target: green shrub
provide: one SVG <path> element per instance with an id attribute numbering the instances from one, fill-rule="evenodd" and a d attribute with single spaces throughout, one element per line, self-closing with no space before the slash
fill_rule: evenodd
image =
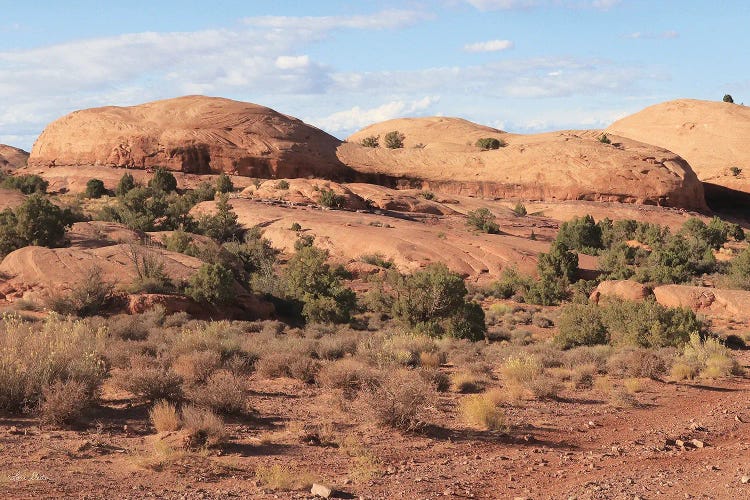
<path id="1" fill-rule="evenodd" d="M 99 179 L 90 179 L 86 185 L 85 196 L 88 198 L 97 199 L 108 193 L 106 189 L 103 182 Z"/>
<path id="2" fill-rule="evenodd" d="M 551 246 L 549 253 L 539 253 L 537 267 L 541 279 L 554 280 L 564 278 L 570 283 L 574 282 L 578 273 L 578 255 L 570 251 L 566 244 L 559 241 L 554 241 Z"/>
<path id="3" fill-rule="evenodd" d="M 750 248 L 746 248 L 730 261 L 727 272 L 727 280 L 729 287 L 746 290 L 750 290 Z"/>
<path id="4" fill-rule="evenodd" d="M 496 150 L 507 145 L 504 140 L 495 138 L 481 138 L 476 141 L 475 146 L 483 150 Z"/>
<path id="5" fill-rule="evenodd" d="M 730 172 L 734 177 L 738 177 L 741 174 L 742 170 L 742 169 L 736 166 L 732 166 L 734 167 L 730 167 Z"/>
<path id="6" fill-rule="evenodd" d="M 608 134 L 603 134 L 598 138 L 599 142 L 600 142 L 604 144 L 611 144 L 611 139 L 606 135 Z"/>
<path id="7" fill-rule="evenodd" d="M 290 227 L 290 230 L 297 232 L 301 231 L 302 230 L 302 226 L 297 222 L 293 222 Z"/>
<path id="8" fill-rule="evenodd" d="M 529 289 L 533 285 L 533 281 L 531 277 L 520 274 L 516 268 L 512 267 L 506 267 L 502 272 L 499 279 L 490 286 L 490 293 L 495 297 L 504 299 L 508 299 L 516 295 L 525 296 Z"/>
<path id="9" fill-rule="evenodd" d="M 234 278 L 231 271 L 222 265 L 217 263 L 213 264 L 204 263 L 193 276 L 189 279 L 189 285 L 186 290 L 186 294 L 197 302 L 215 305 L 221 305 L 230 303 L 235 299 L 234 284 Z"/>
<path id="10" fill-rule="evenodd" d="M 404 147 L 404 143 L 405 135 L 397 131 L 391 131 L 386 134 L 384 138 L 385 142 L 385 146 L 390 149 L 398 149 Z"/>
<path id="11" fill-rule="evenodd" d="M 345 204 L 346 200 L 345 196 L 336 194 L 332 189 L 324 188 L 320 190 L 319 201 L 320 205 L 330 208 L 342 208 Z"/>
<path id="12" fill-rule="evenodd" d="M 129 173 L 125 173 L 121 178 L 116 186 L 115 193 L 118 197 L 127 194 L 131 190 L 136 187 L 135 181 L 133 176 Z"/>
<path id="13" fill-rule="evenodd" d="M 379 146 L 379 136 L 368 136 L 361 140 L 360 144 L 365 147 L 374 148 L 380 147 Z"/>
<path id="14" fill-rule="evenodd" d="M 161 167 L 157 167 L 154 172 L 153 176 L 147 185 L 156 191 L 166 193 L 176 191 L 177 187 L 177 181 L 173 174 L 169 171 Z"/>
<path id="15" fill-rule="evenodd" d="M 613 300 L 601 306 L 572 304 L 564 307 L 558 322 L 559 330 L 556 341 L 563 349 L 579 345 L 611 344 L 621 346 L 648 347 L 675 347 L 683 345 L 694 334 L 699 334 L 704 327 L 691 310 L 678 308 L 667 308 L 651 300 L 640 302 Z"/>
<path id="16" fill-rule="evenodd" d="M 524 204 L 520 202 L 518 202 L 515 206 L 513 210 L 514 214 L 518 216 L 526 216 L 528 212 Z"/>
<path id="17" fill-rule="evenodd" d="M 488 208 L 480 208 L 473 211 L 469 211 L 467 214 L 467 225 L 480 231 L 490 234 L 498 234 L 500 231 L 499 225 L 495 221 L 496 217 Z"/>
<path id="18" fill-rule="evenodd" d="M 33 245 L 55 247 L 64 244 L 65 230 L 73 223 L 73 215 L 69 209 L 62 210 L 40 194 L 32 194 L 19 206 L 13 210 L 8 208 L 0 213 L 0 250 L 3 256 L 12 251 L 25 246 Z"/>
<path id="19" fill-rule="evenodd" d="M 27 195 L 37 193 L 41 194 L 46 193 L 49 183 L 37 175 L 15 175 L 6 177 L 2 181 L 1 186 L 7 189 L 16 189 Z"/>
<path id="20" fill-rule="evenodd" d="M 230 177 L 225 173 L 221 173 L 216 180 L 216 191 L 223 194 L 232 192 L 234 190 L 234 186 L 232 181 Z"/>
<path id="21" fill-rule="evenodd" d="M 378 253 L 371 254 L 365 254 L 360 257 L 360 261 L 364 263 L 387 269 L 393 268 L 394 264 L 393 259 L 387 259 L 382 255 Z"/>
<path id="22" fill-rule="evenodd" d="M 420 191 L 419 196 L 427 200 L 431 200 L 431 201 L 436 199 L 436 194 L 431 191 Z"/>
<path id="23" fill-rule="evenodd" d="M 579 251 L 588 254 L 595 255 L 599 249 L 603 248 L 602 235 L 602 227 L 596 224 L 594 220 L 589 214 L 583 217 L 577 217 L 562 224 L 557 236 L 556 241 L 563 243 L 570 249 Z"/>
<path id="24" fill-rule="evenodd" d="M 731 95 L 729 94 L 725 94 L 723 98 L 723 102 L 730 103 L 734 103 L 734 101 Z"/>
<path id="25" fill-rule="evenodd" d="M 335 323 L 348 322 L 356 306 L 356 296 L 353 291 L 342 284 L 340 279 L 331 269 L 327 262 L 328 252 L 313 246 L 305 246 L 298 249 L 295 254 L 289 261 L 284 274 L 284 283 L 287 295 L 292 298 L 299 300 L 303 303 L 302 315 L 307 321 L 323 323 Z"/>
<path id="26" fill-rule="evenodd" d="M 136 278 L 129 288 L 130 293 L 169 293 L 174 291 L 174 286 L 168 275 L 166 274 L 165 267 L 160 255 L 151 249 L 140 247 L 136 245 L 131 245 L 128 250 L 127 255 L 134 267 L 136 272 Z"/>
<path id="27" fill-rule="evenodd" d="M 214 239 L 220 242 L 226 242 L 241 239 L 244 233 L 244 229 L 238 222 L 238 217 L 229 203 L 229 197 L 225 194 L 221 194 L 217 200 L 215 213 L 201 216 L 198 221 L 198 228 L 201 233 Z"/>
<path id="28" fill-rule="evenodd" d="M 280 190 L 288 190 L 290 186 L 287 180 L 279 180 L 275 185 L 275 189 Z"/>

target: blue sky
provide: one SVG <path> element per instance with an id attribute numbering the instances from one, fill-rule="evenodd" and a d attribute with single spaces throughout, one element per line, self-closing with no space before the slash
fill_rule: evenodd
<path id="1" fill-rule="evenodd" d="M 259 103 L 303 119 L 341 138 L 370 123 L 401 116 L 453 115 L 514 132 L 528 133 L 565 128 L 599 128 L 653 103 L 683 97 L 718 100 L 728 92 L 740 103 L 750 91 L 750 45 L 746 41 L 750 3 L 738 1 L 557 0 L 313 1 L 144 1 L 114 2 L 84 0 L 20 2 L 0 1 L 0 142 L 28 149 L 47 123 L 75 109 L 107 105 L 129 105 L 187 94 L 213 95 Z"/>

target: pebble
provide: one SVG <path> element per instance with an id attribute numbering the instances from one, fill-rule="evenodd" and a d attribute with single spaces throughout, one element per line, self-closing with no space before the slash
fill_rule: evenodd
<path id="1" fill-rule="evenodd" d="M 746 484 L 750 483 L 750 476 L 744 475 L 746 476 L 742 476 L 741 481 L 742 484 Z"/>

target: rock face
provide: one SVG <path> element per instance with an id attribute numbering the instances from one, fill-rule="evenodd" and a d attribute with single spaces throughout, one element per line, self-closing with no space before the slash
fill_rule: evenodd
<path id="1" fill-rule="evenodd" d="M 29 155 L 29 153 L 20 149 L 11 146 L 0 144 L 0 169 L 7 170 L 14 170 L 21 167 L 26 166 Z"/>
<path id="2" fill-rule="evenodd" d="M 303 177 L 311 175 L 330 178 L 340 176 L 347 169 L 336 159 L 335 152 L 340 140 L 295 118 L 284 115 L 263 106 L 226 99 L 200 96 L 187 96 L 128 107 L 107 107 L 81 110 L 63 117 L 48 125 L 34 145 L 29 160 L 29 167 L 82 166 L 101 166 L 143 168 L 161 166 L 177 171 L 202 174 L 224 172 L 253 177 Z"/>
<path id="3" fill-rule="evenodd" d="M 658 147 L 618 137 L 610 137 L 612 144 L 598 142 L 599 133 L 595 131 L 565 131 L 533 135 L 516 135 L 453 118 L 433 117 L 392 120 L 370 126 L 354 134 L 339 149 L 339 159 L 361 174 L 370 174 L 379 184 L 401 180 L 402 184 L 449 193 L 502 198 L 518 198 L 530 200 L 576 200 L 611 201 L 657 205 L 702 210 L 706 209 L 703 187 L 686 161 L 676 154 Z M 390 149 L 383 147 L 385 134 L 396 129 L 405 135 L 404 149 Z M 504 140 L 508 145 L 497 150 L 483 151 L 474 145 L 477 138 L 492 137 Z M 368 136 L 379 136 L 381 148 L 361 147 L 360 142 Z"/>
<path id="4" fill-rule="evenodd" d="M 630 280 L 609 280 L 600 283 L 591 295 L 591 299 L 597 303 L 603 298 L 610 297 L 618 298 L 623 300 L 640 301 L 651 295 L 651 290 L 643 284 Z"/>
<path id="5" fill-rule="evenodd" d="M 700 180 L 750 193 L 750 149 L 746 146 L 750 138 L 750 108 L 736 104 L 685 99 L 656 104 L 616 122 L 607 129 L 610 133 L 659 146 L 674 152 L 687 160 Z M 732 166 L 740 168 L 744 171 L 735 177 L 731 171 Z"/>
<path id="6" fill-rule="evenodd" d="M 750 291 L 721 289 L 682 285 L 664 285 L 657 287 L 653 290 L 656 300 L 661 304 L 667 307 L 686 307 L 710 316 L 714 316 L 746 321 L 750 321 Z"/>

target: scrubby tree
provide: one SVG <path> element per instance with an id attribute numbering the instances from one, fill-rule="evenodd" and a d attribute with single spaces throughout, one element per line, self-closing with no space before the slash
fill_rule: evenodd
<path id="1" fill-rule="evenodd" d="M 135 181 L 133 176 L 129 173 L 125 173 L 120 179 L 116 187 L 115 192 L 116 196 L 123 196 L 131 190 L 136 187 Z"/>
<path id="2" fill-rule="evenodd" d="M 16 175 L 8 176 L 2 179 L 1 186 L 8 189 L 16 189 L 25 194 L 45 193 L 49 185 L 48 181 L 44 180 L 40 176 L 31 174 L 33 175 Z"/>
<path id="3" fill-rule="evenodd" d="M 379 136 L 368 136 L 363 139 L 360 143 L 362 146 L 371 148 L 375 148 L 379 147 Z"/>
<path id="4" fill-rule="evenodd" d="M 230 303 L 234 300 L 235 296 L 234 289 L 234 278 L 231 271 L 221 264 L 217 263 L 211 264 L 205 262 L 190 279 L 189 284 L 186 290 L 186 294 L 197 302 L 215 305 L 222 305 Z"/>
<path id="5" fill-rule="evenodd" d="M 723 102 L 730 103 L 734 103 L 733 97 L 729 94 L 725 94 L 723 98 Z"/>
<path id="6" fill-rule="evenodd" d="M 481 138 L 476 141 L 475 146 L 483 150 L 496 150 L 502 147 L 506 146 L 505 141 L 500 139 L 494 138 Z"/>
<path id="7" fill-rule="evenodd" d="M 101 197 L 107 193 L 107 191 L 102 180 L 98 179 L 90 179 L 86 185 L 85 196 L 88 198 L 96 199 Z"/>
<path id="8" fill-rule="evenodd" d="M 176 179 L 172 173 L 164 168 L 158 167 L 154 170 L 154 174 L 148 185 L 155 190 L 167 193 L 174 192 L 177 188 L 177 183 Z"/>
<path id="9" fill-rule="evenodd" d="M 16 232 L 20 240 L 27 245 L 35 245 L 53 247 L 63 244 L 65 236 L 65 231 L 73 222 L 72 214 L 69 209 L 64 210 L 51 202 L 40 194 L 32 194 L 20 206 L 15 209 Z"/>
<path id="10" fill-rule="evenodd" d="M 289 261 L 284 273 L 284 283 L 287 295 L 303 303 L 302 314 L 308 322 L 327 323 L 341 323 L 349 321 L 352 313 L 356 307 L 356 295 L 352 290 L 342 284 L 340 278 L 336 275 L 327 262 L 329 252 L 311 245 L 299 248 Z"/>
<path id="11" fill-rule="evenodd" d="M 199 219 L 198 224 L 200 232 L 220 242 L 226 242 L 234 240 L 241 240 L 245 229 L 238 223 L 238 217 L 229 203 L 228 195 L 220 195 L 216 203 L 216 212 L 211 215 L 204 215 Z"/>
<path id="12" fill-rule="evenodd" d="M 229 193 L 234 190 L 234 186 L 232 181 L 230 177 L 225 173 L 221 173 L 216 181 L 216 191 L 220 193 Z"/>
<path id="13" fill-rule="evenodd" d="M 342 195 L 338 195 L 333 189 L 327 188 L 323 188 L 320 192 L 319 198 L 319 202 L 322 206 L 330 208 L 342 208 L 346 202 L 346 198 Z"/>
<path id="14" fill-rule="evenodd" d="M 386 134 L 384 138 L 385 142 L 385 146 L 390 149 L 398 149 L 404 147 L 404 143 L 405 135 L 397 131 L 391 131 Z"/>
<path id="15" fill-rule="evenodd" d="M 499 225 L 495 221 L 496 217 L 488 208 L 480 208 L 478 209 L 467 213 L 467 225 L 485 233 L 494 234 L 498 234 L 500 231 Z"/>
<path id="16" fill-rule="evenodd" d="M 596 254 L 599 249 L 603 248 L 602 239 L 602 227 L 595 222 L 592 216 L 587 215 L 583 217 L 577 217 L 562 224 L 558 233 L 556 240 L 564 244 L 570 249 L 578 250 L 583 253 L 592 254 Z"/>

